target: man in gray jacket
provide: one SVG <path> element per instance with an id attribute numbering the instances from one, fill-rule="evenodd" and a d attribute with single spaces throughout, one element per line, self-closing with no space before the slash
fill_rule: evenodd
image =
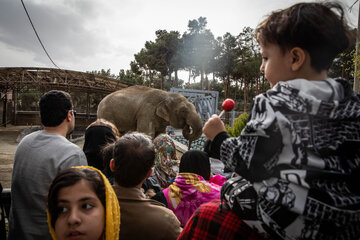
<path id="1" fill-rule="evenodd" d="M 74 130 L 75 122 L 75 116 L 70 95 L 62 91 L 52 90 L 43 95 L 39 103 L 40 109 L 41 121 L 44 126 L 44 130 L 34 132 L 26 136 L 19 144 L 15 153 L 11 189 L 11 204 L 9 222 L 9 239 L 34 239 L 38 240 L 47 239 L 51 239 L 47 223 L 46 206 L 46 201 L 49 187 L 53 179 L 59 171 L 74 166 L 83 165 L 87 165 L 87 160 L 82 150 L 77 146 L 66 139 L 66 135 L 70 133 Z"/>

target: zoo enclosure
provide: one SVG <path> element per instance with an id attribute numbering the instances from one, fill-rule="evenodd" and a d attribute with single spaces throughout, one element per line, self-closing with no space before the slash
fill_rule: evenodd
<path id="1" fill-rule="evenodd" d="M 2 125 L 6 126 L 7 123 L 11 123 L 14 125 L 28 125 L 39 124 L 39 116 L 37 106 L 33 109 L 21 110 L 21 102 L 18 101 L 18 95 L 30 89 L 34 89 L 42 93 L 54 89 L 63 90 L 68 92 L 72 95 L 75 109 L 79 106 L 79 116 L 77 119 L 77 126 L 86 126 L 96 118 L 96 113 L 91 113 L 91 103 L 95 105 L 106 95 L 112 92 L 132 85 L 131 83 L 127 83 L 116 79 L 98 76 L 93 74 L 74 71 L 49 68 L 0 68 L 0 92 L 2 103 L 0 107 L 2 113 L 0 117 Z M 82 108 L 78 103 L 79 99 L 84 102 L 86 107 Z"/>
<path id="2" fill-rule="evenodd" d="M 27 68 L 19 67 L 17 68 L 0 68 L 0 95 L 2 102 L 0 105 L 1 116 L 0 114 L 0 124 L 4 126 L 8 123 L 15 125 L 39 125 L 40 123 L 37 102 L 41 95 L 47 91 L 54 89 L 63 90 L 68 92 L 72 95 L 74 106 L 78 113 L 76 126 L 81 128 L 85 127 L 96 119 L 96 108 L 98 104 L 105 95 L 115 91 L 133 85 L 130 83 L 124 82 L 116 79 L 104 77 L 88 73 L 50 68 Z M 204 122 L 213 114 L 218 113 L 218 91 L 207 91 L 187 89 L 172 88 L 169 92 L 177 92 L 185 96 L 188 100 L 194 104 L 201 118 Z M 27 102 L 31 106 L 25 109 L 21 106 L 25 104 L 18 98 L 19 94 L 24 94 L 30 90 L 35 90 L 39 92 L 38 98 L 31 103 Z M 232 111 L 230 119 L 232 123 L 236 113 Z M 24 101 L 33 101 L 27 99 Z"/>
<path id="3" fill-rule="evenodd" d="M 193 103 L 195 107 L 197 112 L 204 123 L 214 114 L 219 114 L 218 105 L 219 93 L 216 91 L 201 90 L 185 89 L 176 88 L 172 88 L 171 87 L 170 92 L 174 92 L 179 93 L 186 97 L 187 98 L 189 102 Z M 236 112 L 233 110 L 234 111 L 230 111 L 230 125 L 232 125 L 234 120 L 238 115 L 236 117 Z"/>

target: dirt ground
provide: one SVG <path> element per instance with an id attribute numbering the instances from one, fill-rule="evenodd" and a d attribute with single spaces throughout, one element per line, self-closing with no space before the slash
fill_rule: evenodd
<path id="1" fill-rule="evenodd" d="M 18 143 L 15 141 L 20 133 L 29 126 L 19 126 L 7 125 L 7 127 L 0 127 L 0 182 L 4 188 L 11 188 L 11 179 L 13 166 L 14 154 L 16 150 Z M 82 148 L 83 144 L 83 141 L 81 141 L 76 144 Z"/>

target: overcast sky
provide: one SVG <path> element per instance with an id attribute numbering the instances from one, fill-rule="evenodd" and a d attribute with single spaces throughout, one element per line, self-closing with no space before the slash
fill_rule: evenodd
<path id="1" fill-rule="evenodd" d="M 144 47 L 145 41 L 155 40 L 155 31 L 160 29 L 179 31 L 182 35 L 187 29 L 188 21 L 202 16 L 207 18 L 208 23 L 207 27 L 211 30 L 215 37 L 222 36 L 227 32 L 237 36 L 246 26 L 254 28 L 265 16 L 274 10 L 285 8 L 299 1 L 291 0 L 185 0 L 178 1 L 169 0 L 23 0 L 38 33 L 45 47 L 53 60 L 60 68 L 78 71 L 90 71 L 110 68 L 112 73 L 117 74 L 120 69 L 129 69 L 130 61 L 134 60 L 134 55 Z M 37 39 L 24 10 L 20 0 L 0 0 L 0 67 L 55 67 L 46 55 Z M 356 0 L 341 0 L 347 13 L 349 24 L 354 28 L 357 24 L 357 19 L 359 6 L 357 2 L 350 13 L 349 8 Z"/>

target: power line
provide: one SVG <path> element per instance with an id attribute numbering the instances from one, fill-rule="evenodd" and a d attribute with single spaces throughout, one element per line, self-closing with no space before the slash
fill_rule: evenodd
<path id="1" fill-rule="evenodd" d="M 43 44 L 38 34 L 30 17 L 23 1 L 24 0 L 21 0 L 21 2 L 26 13 L 28 18 L 35 33 L 43 49 L 50 60 L 53 64 L 55 66 L 59 69 L 60 69 L 54 62 L 48 53 Z"/>
<path id="2" fill-rule="evenodd" d="M 349 8 L 350 13 L 353 7 L 359 0 L 356 0 Z"/>

